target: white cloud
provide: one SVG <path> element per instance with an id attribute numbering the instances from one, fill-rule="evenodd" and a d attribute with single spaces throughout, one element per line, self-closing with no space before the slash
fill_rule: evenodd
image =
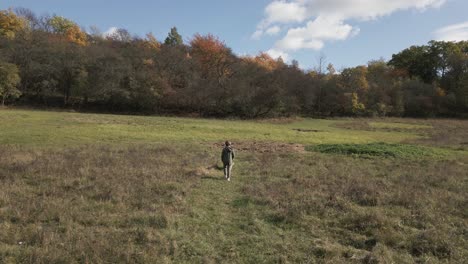
<path id="1" fill-rule="evenodd" d="M 277 23 L 277 22 L 281 23 L 300 22 L 304 21 L 307 17 L 307 11 L 306 7 L 302 5 L 301 1 L 285 2 L 287 1 L 274 1 L 267 6 L 265 10 L 266 18 L 262 23 L 264 28 L 273 23 Z"/>
<path id="2" fill-rule="evenodd" d="M 252 37 L 258 39 L 267 34 L 267 31 L 280 25 L 289 28 L 285 36 L 276 43 L 273 49 L 276 53 L 291 50 L 310 49 L 321 50 L 327 41 L 332 41 L 345 40 L 359 33 L 359 28 L 351 25 L 347 21 L 353 20 L 362 21 L 374 20 L 391 14 L 398 11 L 407 10 L 416 10 L 423 11 L 429 8 L 437 8 L 444 4 L 447 0 L 292 0 L 288 1 L 284 0 L 275 0 L 268 5 L 265 9 L 265 18 L 257 25 L 257 30 Z"/>
<path id="3" fill-rule="evenodd" d="M 325 17 L 319 16 L 314 20 L 307 23 L 305 27 L 301 27 L 290 29 L 285 37 L 276 43 L 276 47 L 283 50 L 297 50 L 306 48 L 311 49 L 320 50 L 324 45 L 324 41 L 331 40 L 343 40 L 355 35 L 359 32 L 359 29 L 355 29 L 351 26 L 338 19 L 330 17 Z"/>
<path id="4" fill-rule="evenodd" d="M 275 26 L 268 28 L 265 32 L 265 34 L 272 36 L 279 34 L 281 30 L 281 27 L 277 26 Z"/>
<path id="5" fill-rule="evenodd" d="M 288 61 L 289 59 L 289 54 L 283 51 L 275 49 L 271 49 L 266 52 L 266 53 L 270 56 L 275 59 L 278 59 L 280 56 L 283 60 L 284 61 Z"/>
<path id="6" fill-rule="evenodd" d="M 465 22 L 451 25 L 439 29 L 435 31 L 434 30 L 434 35 L 437 40 L 446 41 L 464 41 L 468 40 L 468 21 Z"/>
<path id="7" fill-rule="evenodd" d="M 256 40 L 260 39 L 263 35 L 264 34 L 263 30 L 257 30 L 252 34 L 251 38 L 255 40 Z"/>
<path id="8" fill-rule="evenodd" d="M 447 0 L 294 0 L 290 1 L 280 0 L 276 0 L 269 4 L 265 10 L 266 17 L 259 25 L 265 27 L 271 24 L 278 23 L 303 22 L 311 17 L 322 16 L 330 16 L 340 18 L 343 20 L 350 19 L 368 20 L 378 18 L 387 15 L 399 10 L 407 10 L 411 9 L 424 10 L 428 8 L 437 8 L 444 4 Z"/>
<path id="9" fill-rule="evenodd" d="M 278 35 L 281 31 L 281 27 L 279 26 L 272 26 L 265 30 L 259 29 L 254 32 L 251 37 L 251 38 L 255 40 L 259 40 L 262 36 L 266 35 L 273 36 Z"/>
<path id="10" fill-rule="evenodd" d="M 112 27 L 110 28 L 106 31 L 103 34 L 104 37 L 108 37 L 114 35 L 116 32 L 117 34 L 118 28 L 116 27 Z"/>

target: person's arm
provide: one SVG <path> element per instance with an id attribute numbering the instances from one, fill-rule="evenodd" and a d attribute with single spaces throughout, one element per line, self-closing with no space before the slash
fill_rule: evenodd
<path id="1" fill-rule="evenodd" d="M 234 161 L 235 156 L 235 152 L 233 148 L 232 153 L 232 158 Z"/>

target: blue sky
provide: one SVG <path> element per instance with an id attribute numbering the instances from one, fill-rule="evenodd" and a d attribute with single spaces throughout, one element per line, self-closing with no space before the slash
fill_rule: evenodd
<path id="1" fill-rule="evenodd" d="M 296 59 L 304 69 L 315 67 L 319 55 L 324 55 L 327 62 L 334 64 L 337 69 L 364 64 L 373 59 L 390 59 L 392 54 L 410 46 L 425 44 L 431 39 L 452 40 L 468 40 L 468 0 L 291 0 L 287 1 L 255 0 L 237 0 L 233 1 L 213 0 L 184 1 L 180 0 L 142 0 L 124 1 L 84 0 L 77 1 L 59 0 L 1 0 L 0 8 L 19 7 L 29 8 L 38 14 L 56 14 L 72 19 L 85 28 L 95 25 L 104 32 L 113 27 L 124 28 L 135 34 L 143 36 L 152 31 L 158 39 L 163 40 L 172 26 L 176 26 L 187 42 L 196 33 L 206 34 L 211 33 L 223 40 L 239 55 L 253 55 L 265 50 L 274 56 L 281 55 L 289 60 Z"/>

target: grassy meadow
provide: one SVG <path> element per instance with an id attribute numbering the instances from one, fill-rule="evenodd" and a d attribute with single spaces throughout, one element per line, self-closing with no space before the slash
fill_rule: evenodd
<path id="1" fill-rule="evenodd" d="M 468 120 L 407 119 L 277 119 L 252 121 L 106 115 L 40 111 L 0 109 L 0 263 L 465 263 L 468 258 Z M 231 182 L 224 181 L 220 161 L 221 146 L 226 139 L 232 140 L 237 153 Z"/>

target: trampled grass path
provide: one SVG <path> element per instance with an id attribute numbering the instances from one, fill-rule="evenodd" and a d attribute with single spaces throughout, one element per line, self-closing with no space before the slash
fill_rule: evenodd
<path id="1" fill-rule="evenodd" d="M 214 169 L 207 171 L 207 173 L 201 176 L 201 183 L 191 193 L 187 202 L 191 210 L 189 214 L 183 215 L 177 220 L 178 234 L 186 234 L 189 241 L 183 240 L 185 244 L 177 245 L 179 251 L 175 255 L 176 260 L 180 257 L 183 259 L 192 258 L 195 262 L 196 260 L 205 262 L 216 261 L 218 258 L 235 260 L 242 256 L 243 248 L 243 234 L 239 234 L 239 224 L 248 222 L 249 215 L 243 210 L 237 208 L 235 203 L 242 198 L 242 186 L 248 183 L 248 176 L 245 164 L 241 161 L 236 161 L 233 170 L 232 180 L 228 181 L 224 178 L 222 170 Z"/>
<path id="2" fill-rule="evenodd" d="M 189 212 L 177 216 L 174 225 L 174 230 L 169 231 L 174 235 L 173 239 L 178 242 L 172 260 L 176 263 L 262 263 L 283 262 L 293 255 L 298 259 L 310 259 L 309 253 L 296 243 L 311 245 L 316 237 L 307 235 L 299 230 L 285 227 L 274 222 L 271 217 L 274 213 L 268 205 L 255 202 L 242 190 L 260 179 L 252 167 L 250 154 L 238 154 L 233 170 L 232 180 L 229 182 L 224 179 L 223 171 L 218 169 L 211 169 L 201 176 L 200 183 L 191 191 L 187 200 L 187 207 L 190 208 Z"/>

